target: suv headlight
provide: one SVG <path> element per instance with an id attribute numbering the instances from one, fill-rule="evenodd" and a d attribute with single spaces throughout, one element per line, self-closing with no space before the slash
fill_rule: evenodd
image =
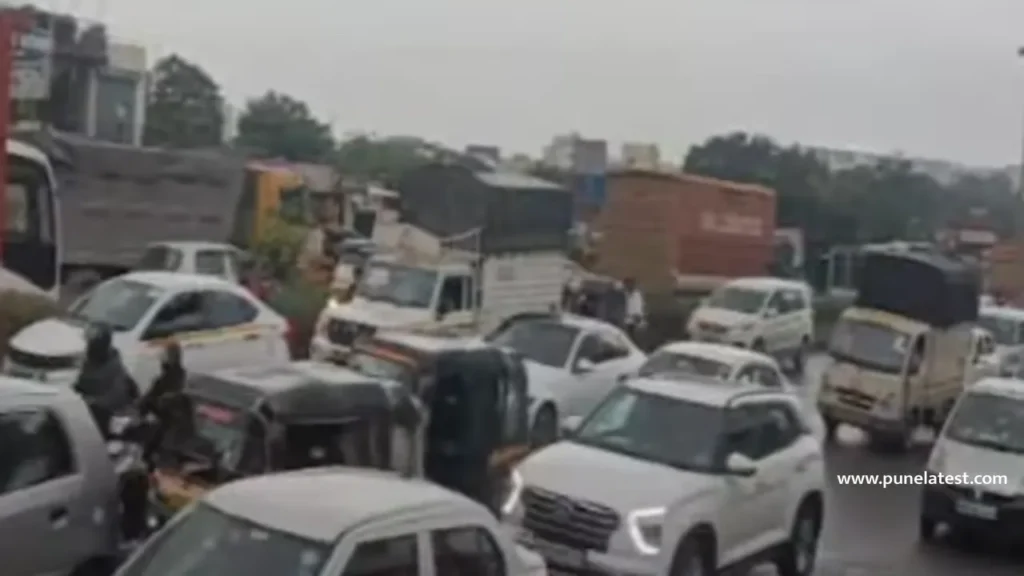
<path id="1" fill-rule="evenodd" d="M 627 515 L 627 525 L 629 536 L 637 550 L 643 555 L 655 555 L 659 553 L 661 545 L 663 524 L 666 511 L 665 507 L 658 507 L 634 510 Z"/>
<path id="2" fill-rule="evenodd" d="M 501 507 L 501 511 L 503 515 L 509 515 L 513 513 L 518 505 L 523 487 L 523 479 L 518 469 L 513 469 L 509 477 L 509 486 L 503 503 Z"/>

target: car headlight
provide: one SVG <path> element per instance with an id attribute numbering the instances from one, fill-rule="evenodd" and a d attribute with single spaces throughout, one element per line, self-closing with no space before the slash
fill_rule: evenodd
<path id="1" fill-rule="evenodd" d="M 513 469 L 509 477 L 509 482 L 508 491 L 502 504 L 501 509 L 503 515 L 508 515 L 512 514 L 518 505 L 523 487 L 523 479 L 521 474 L 517 469 Z"/>
<path id="2" fill-rule="evenodd" d="M 663 524 L 666 511 L 665 507 L 658 507 L 634 510 L 627 515 L 627 525 L 629 536 L 637 550 L 643 555 L 655 555 L 659 553 L 661 545 Z"/>

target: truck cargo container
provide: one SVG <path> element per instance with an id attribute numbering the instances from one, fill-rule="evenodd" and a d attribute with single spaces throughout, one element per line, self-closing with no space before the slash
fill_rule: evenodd
<path id="1" fill-rule="evenodd" d="M 662 292 L 678 289 L 699 291 L 707 290 L 732 277 L 766 275 L 773 259 L 776 218 L 776 199 L 774 191 L 763 186 L 737 183 L 687 174 L 631 169 L 608 173 L 607 200 L 596 225 L 600 233 L 597 261 L 598 271 L 618 278 L 633 277 L 644 290 Z"/>

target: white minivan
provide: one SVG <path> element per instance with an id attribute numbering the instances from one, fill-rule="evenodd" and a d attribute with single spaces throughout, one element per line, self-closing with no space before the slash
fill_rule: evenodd
<path id="1" fill-rule="evenodd" d="M 691 315 L 687 324 L 687 333 L 692 340 L 734 345 L 769 354 L 777 358 L 791 360 L 794 368 L 800 371 L 814 338 L 813 293 L 805 282 L 765 277 L 752 277 L 732 280 L 711 293 Z"/>
<path id="2" fill-rule="evenodd" d="M 1024 381 L 1005 378 L 986 378 L 965 390 L 955 405 L 946 423 L 934 444 L 926 468 L 927 475 L 966 475 L 967 483 L 929 482 L 923 487 L 919 527 L 922 541 L 934 541 L 941 525 L 957 532 L 974 532 L 992 534 L 1012 534 L 1020 531 L 1019 503 L 1024 490 Z"/>

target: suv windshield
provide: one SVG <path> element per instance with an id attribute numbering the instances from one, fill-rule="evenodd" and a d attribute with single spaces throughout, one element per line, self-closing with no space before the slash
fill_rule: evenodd
<path id="1" fill-rule="evenodd" d="M 737 286 L 725 286 L 713 292 L 704 305 L 710 308 L 716 308 L 739 312 L 746 314 L 755 314 L 761 311 L 769 293 L 765 291 Z"/>
<path id="2" fill-rule="evenodd" d="M 952 440 L 966 444 L 1005 452 L 1024 453 L 1024 400 L 982 392 L 970 392 L 965 395 L 956 408 L 943 435 Z"/>
<path id="3" fill-rule="evenodd" d="M 104 325 L 115 331 L 127 331 L 132 330 L 163 293 L 161 289 L 151 285 L 122 279 L 113 279 L 100 285 L 74 303 L 67 313 L 72 319 Z"/>
<path id="4" fill-rule="evenodd" d="M 281 574 L 314 576 L 320 573 L 331 551 L 328 544 L 310 540 L 264 527 L 226 514 L 204 504 L 199 504 L 153 542 L 117 573 L 122 576 L 218 576 L 250 574 Z"/>
<path id="5" fill-rule="evenodd" d="M 562 368 L 567 365 L 579 332 L 577 328 L 548 320 L 524 320 L 506 325 L 502 330 L 490 336 L 489 340 L 492 344 L 514 350 L 522 355 L 525 359 L 553 367 Z"/>
<path id="6" fill-rule="evenodd" d="M 1016 345 L 1021 337 L 1018 333 L 1018 322 L 1003 316 L 992 314 L 981 314 L 978 319 L 978 323 L 981 327 L 990 332 L 995 340 L 999 345 L 1008 346 Z"/>
<path id="7" fill-rule="evenodd" d="M 732 370 L 730 365 L 699 356 L 666 351 L 657 351 L 649 357 L 647 361 L 643 364 L 638 372 L 640 376 L 648 377 L 657 375 L 664 376 L 700 376 L 725 380 L 730 377 Z"/>
<path id="8" fill-rule="evenodd" d="M 903 367 L 911 340 L 910 336 L 879 324 L 857 320 L 839 320 L 833 332 L 829 349 L 832 357 L 871 369 L 894 374 L 902 372 Z"/>
<path id="9" fill-rule="evenodd" d="M 356 291 L 357 296 L 373 301 L 379 301 L 405 307 L 428 308 L 432 302 L 438 275 L 436 271 L 388 263 L 374 262 L 366 266 Z"/>
<path id="10" fill-rule="evenodd" d="M 719 436 L 723 428 L 724 411 L 720 408 L 644 392 L 621 386 L 611 393 L 587 418 L 570 439 L 574 442 L 681 469 L 706 471 L 714 468 Z"/>

